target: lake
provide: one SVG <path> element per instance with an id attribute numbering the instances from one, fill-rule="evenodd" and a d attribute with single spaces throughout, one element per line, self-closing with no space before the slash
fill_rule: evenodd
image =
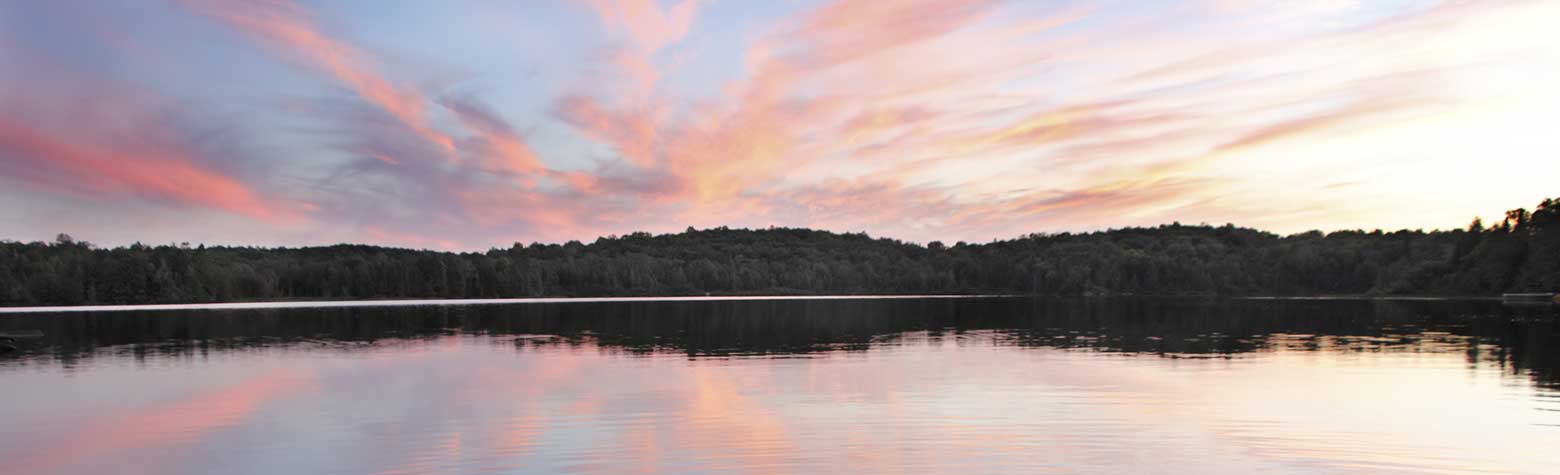
<path id="1" fill-rule="evenodd" d="M 544 302 L 428 306 L 139 310 L 0 314 L 0 331 L 41 330 L 46 335 L 0 357 L 0 474 L 816 473 L 1554 473 L 1560 462 L 1560 334 L 1554 305 L 1511 307 L 1492 301 L 989 298 L 723 300 Z"/>

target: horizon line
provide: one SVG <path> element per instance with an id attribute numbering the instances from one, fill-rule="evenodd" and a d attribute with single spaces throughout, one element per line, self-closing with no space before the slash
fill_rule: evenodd
<path id="1" fill-rule="evenodd" d="M 820 228 L 787 226 L 743 227 L 720 226 L 701 228 L 690 226 L 681 231 L 660 233 L 638 230 L 620 234 L 610 233 L 596 236 L 593 240 L 572 239 L 561 241 L 511 241 L 511 245 L 526 247 L 533 245 L 566 245 L 573 241 L 587 246 L 601 239 L 619 239 L 640 234 L 647 234 L 651 237 L 672 236 L 696 232 L 716 230 L 741 231 L 799 230 L 822 232 L 838 235 L 861 235 L 876 240 L 888 240 L 925 247 L 934 242 L 941 242 L 950 247 L 962 243 L 968 245 L 981 245 L 1025 239 L 1036 236 L 1085 235 L 1123 231 L 1172 227 L 1203 228 L 1220 228 L 1229 227 L 1257 232 L 1285 238 L 1314 233 L 1326 235 L 1346 232 L 1391 234 L 1401 232 L 1435 233 L 1440 232 L 1464 232 L 1465 228 L 1365 229 L 1361 228 L 1313 229 L 1286 234 L 1254 227 L 1248 227 L 1229 222 L 1217 225 L 1205 222 L 1190 224 L 1173 221 L 1154 225 L 1111 227 L 1073 231 L 1033 232 L 981 242 L 958 240 L 951 244 L 939 239 L 924 241 L 909 240 L 883 235 L 874 235 L 866 231 L 842 231 Z M 377 243 L 340 241 L 329 243 L 290 245 L 241 244 L 184 241 L 150 244 L 138 240 L 130 243 L 104 245 L 88 240 L 75 239 L 70 233 L 58 233 L 55 240 L 18 240 L 0 237 L 0 243 L 12 243 L 29 244 L 58 242 L 58 235 L 71 236 L 72 242 L 84 244 L 100 249 L 117 249 L 140 245 L 152 247 L 184 247 L 195 246 L 233 248 L 290 249 L 324 248 L 338 246 L 365 246 L 406 250 L 457 253 L 479 253 L 507 248 L 492 244 L 485 249 L 441 249 L 426 247 L 411 247 Z M 1476 217 L 1472 219 L 1482 222 L 1483 217 Z"/>

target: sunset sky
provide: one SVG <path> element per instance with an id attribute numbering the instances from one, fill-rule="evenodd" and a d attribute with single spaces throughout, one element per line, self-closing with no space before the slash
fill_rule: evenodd
<path id="1" fill-rule="evenodd" d="M 1085 2 L 950 0 L 837 1 L 653 0 L 425 2 L 148 0 L 132 1 L 0 1 L 0 239 L 41 240 L 62 232 L 100 244 L 191 242 L 276 246 L 354 242 L 453 250 L 707 227 L 801 226 L 925 241 L 985 241 L 1027 234 L 1169 223 L 1233 223 L 1287 234 L 1313 229 L 1452 228 L 1560 193 L 1560 1 L 1280 1 L 1226 0 Z"/>

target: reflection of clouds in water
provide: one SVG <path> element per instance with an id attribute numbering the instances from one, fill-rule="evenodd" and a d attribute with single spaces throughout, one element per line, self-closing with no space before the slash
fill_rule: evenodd
<path id="1" fill-rule="evenodd" d="M 983 330 L 997 334 L 973 336 L 979 344 L 1067 348 L 1161 355 L 1174 358 L 1235 357 L 1245 353 L 1280 349 L 1375 351 L 1452 351 L 1466 353 L 1471 364 L 1491 364 L 1553 383 L 1560 379 L 1560 367 L 1551 349 L 1554 306 L 1510 307 L 1487 301 L 1272 300 L 1170 299 L 1135 298 L 1079 299 L 972 298 L 967 299 L 603 302 L 533 305 L 491 305 L 406 308 L 329 308 L 228 311 L 104 313 L 14 316 L 0 322 L 10 329 L 42 330 L 46 334 L 0 364 L 62 364 L 73 368 L 100 358 L 165 358 L 203 352 L 425 352 L 433 347 L 420 342 L 430 339 L 447 346 L 459 343 L 448 336 L 472 333 L 490 335 L 495 344 L 520 349 L 565 349 L 631 355 L 682 354 L 692 358 L 757 357 L 809 357 L 838 351 L 857 352 L 900 345 L 917 338 L 960 342 Z"/>
<path id="2" fill-rule="evenodd" d="M 52 473 L 92 473 L 129 454 L 146 460 L 144 473 L 273 473 L 279 471 L 376 473 L 651 472 L 793 473 L 897 471 L 1156 471 L 1196 465 L 1211 473 L 1322 471 L 1461 471 L 1474 468 L 1533 472 L 1555 461 L 1533 456 L 1557 441 L 1560 398 L 1544 385 L 1553 380 L 1549 311 L 1506 310 L 1491 302 L 1440 302 L 989 299 L 954 301 L 688 303 L 168 314 L 99 314 L 86 321 L 69 315 L 4 320 L 9 329 L 39 323 L 60 352 L 6 360 L 0 368 L 25 402 L 69 392 L 51 403 L 0 406 L 0 418 L 47 430 L 0 429 L 0 456 Z M 130 396 L 111 406 L 102 400 L 118 392 Z"/>
<path id="3" fill-rule="evenodd" d="M 319 389 L 309 371 L 281 369 L 252 376 L 239 384 L 209 389 L 197 389 L 176 399 L 102 411 L 90 407 L 68 412 L 58 419 L 46 419 L 36 429 L 16 431 L 4 439 L 21 436 L 32 440 L 14 444 L 4 444 L 15 448 L 15 452 L 0 452 L 6 470 L 15 470 L 19 473 L 61 473 L 84 464 L 91 468 L 115 472 L 114 466 L 139 453 L 162 453 L 178 457 L 203 444 L 206 439 L 221 436 L 223 431 L 234 430 L 252 422 L 275 401 L 293 397 L 305 397 Z M 141 469 L 151 473 L 163 470 L 165 465 L 177 465 L 175 460 L 147 460 L 140 463 Z M 100 388 L 104 397 L 113 397 L 115 387 Z M 6 418 L 14 422 L 21 418 Z"/>
<path id="4" fill-rule="evenodd" d="M 1427 406 L 1476 403 L 1522 393 L 1502 384 L 1499 372 L 1488 367 L 1469 377 L 1458 354 L 1330 353 L 1285 349 L 1236 360 L 1191 360 L 999 347 L 989 332 L 966 335 L 960 342 L 909 337 L 898 347 L 860 355 L 832 353 L 809 359 L 686 359 L 675 357 L 628 358 L 608 352 L 540 348 L 522 354 L 529 358 L 582 360 L 582 370 L 562 379 L 543 378 L 530 389 L 550 394 L 540 403 L 514 405 L 533 426 L 527 467 L 616 472 L 618 467 L 697 467 L 765 473 L 828 470 L 870 471 L 919 466 L 933 472 L 964 466 L 1019 470 L 1047 465 L 1062 467 L 1149 467 L 1211 463 L 1215 473 L 1306 468 L 1323 470 L 1365 466 L 1389 470 L 1455 469 L 1471 459 L 1512 461 L 1546 440 L 1509 441 L 1456 457 L 1421 451 L 1437 444 L 1475 444 L 1458 436 L 1477 432 L 1436 430 L 1447 420 L 1421 417 Z M 1528 428 L 1526 411 L 1480 412 L 1478 420 L 1460 421 L 1458 427 Z M 505 384 L 495 384 L 491 403 L 512 400 Z M 1418 403 L 1405 403 L 1392 392 L 1416 394 Z M 939 450 L 906 450 L 926 443 L 936 443 Z M 522 380 L 522 368 L 503 381 Z"/>
<path id="5" fill-rule="evenodd" d="M 1362 352 L 1342 346 L 1316 352 L 1284 346 L 1235 358 L 1192 359 L 1007 346 L 997 331 L 975 331 L 938 337 L 908 334 L 893 345 L 865 352 L 828 351 L 811 358 L 690 358 L 677 354 L 634 355 L 605 350 L 592 340 L 573 346 L 511 347 L 512 338 L 459 335 L 351 353 L 271 352 L 208 360 L 211 371 L 253 375 L 251 380 L 191 400 L 224 399 L 223 404 L 185 403 L 151 407 L 148 417 L 194 444 L 184 450 L 164 451 L 128 442 L 135 432 L 99 431 L 112 451 L 82 450 L 79 440 L 57 439 L 61 450 L 75 450 L 73 461 L 129 451 L 158 459 L 159 472 L 199 471 L 205 467 L 193 450 L 223 452 L 228 463 L 293 449 L 331 455 L 300 457 L 272 465 L 306 471 L 344 470 L 362 473 L 671 472 L 963 471 L 973 468 L 1032 472 L 1102 469 L 1136 471 L 1198 465 L 1213 473 L 1311 469 L 1456 470 L 1475 466 L 1531 470 L 1534 450 L 1556 440 L 1535 426 L 1531 404 L 1509 404 L 1533 396 L 1534 385 L 1515 385 L 1496 367 L 1469 368 L 1456 352 Z M 290 391 L 274 368 L 312 367 L 311 391 Z M 211 440 L 270 440 L 268 451 L 239 444 L 197 443 L 214 435 L 211 426 L 229 433 Z M 269 398 L 292 398 L 260 417 L 243 417 Z M 94 372 L 125 371 L 113 365 L 94 365 L 76 376 L 90 385 Z M 137 427 L 136 420 L 102 416 L 116 426 Z M 178 379 L 179 371 L 162 371 L 149 376 Z M 58 473 L 81 473 L 64 463 Z"/>

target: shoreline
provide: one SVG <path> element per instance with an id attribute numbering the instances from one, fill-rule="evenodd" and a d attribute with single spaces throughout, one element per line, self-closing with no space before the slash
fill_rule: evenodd
<path id="1" fill-rule="evenodd" d="M 1501 296 L 1392 296 L 1346 295 L 1291 296 L 1147 295 L 1112 294 L 1104 295 L 955 294 L 843 294 L 839 295 L 744 295 L 660 296 L 572 297 L 545 297 L 470 299 L 373 299 L 351 300 L 284 300 L 210 303 L 158 304 L 104 304 L 100 305 L 0 307 L 0 315 L 8 314 L 147 311 L 281 309 L 444 306 L 523 304 L 643 302 L 759 301 L 826 300 L 953 299 L 999 298 L 1131 298 L 1265 300 L 1361 300 L 1384 301 L 1500 301 Z"/>
<path id="2" fill-rule="evenodd" d="M 560 297 L 473 299 L 416 299 L 277 301 L 172 304 L 136 304 L 112 305 L 0 307 L 0 314 L 96 312 L 133 311 L 278 309 L 307 308 L 396 307 L 568 303 L 731 301 L 833 300 L 939 299 L 998 298 L 1023 297 L 1019 295 L 981 294 L 867 295 L 762 295 L 740 296 L 649 296 L 627 297 Z"/>

